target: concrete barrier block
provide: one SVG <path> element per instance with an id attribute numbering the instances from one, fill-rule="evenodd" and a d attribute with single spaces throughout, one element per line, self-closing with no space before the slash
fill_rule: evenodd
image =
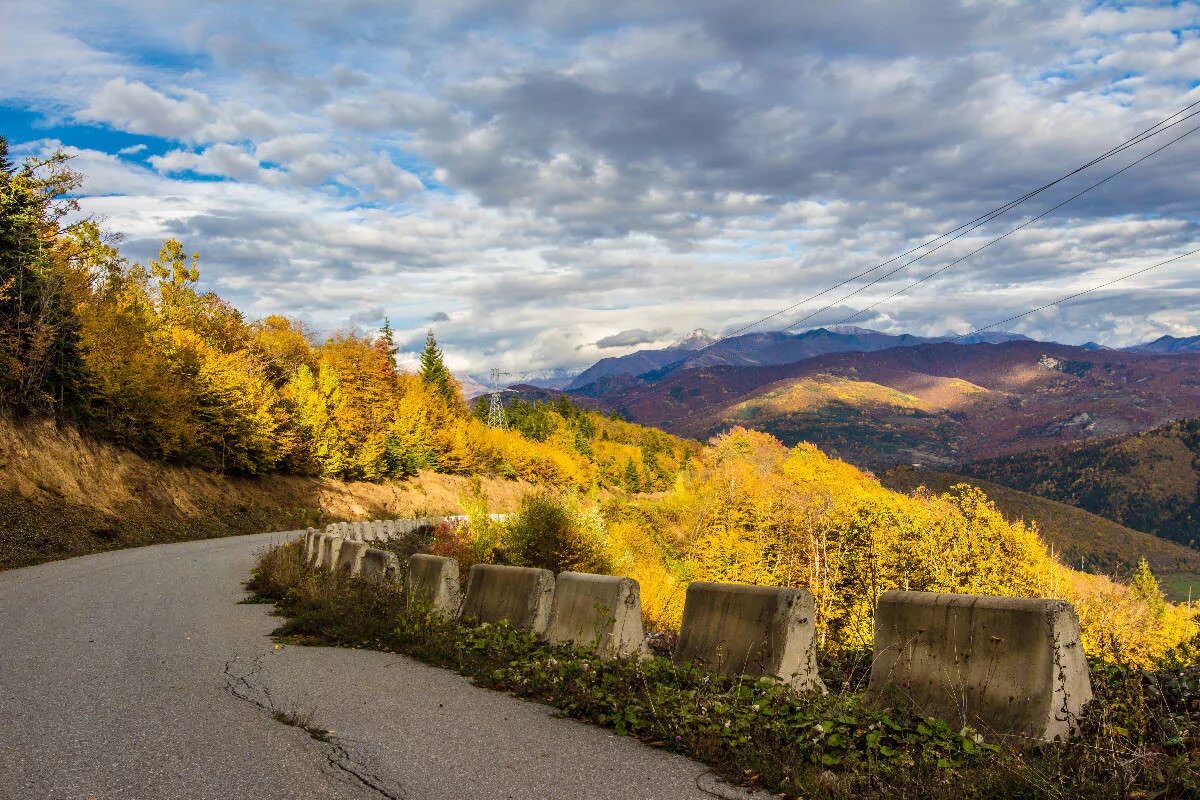
<path id="1" fill-rule="evenodd" d="M 361 575 L 365 578 L 381 581 L 400 581 L 402 577 L 399 560 L 396 554 L 383 550 L 367 547 L 365 551 L 361 563 Z"/>
<path id="2" fill-rule="evenodd" d="M 407 602 L 420 602 L 429 603 L 433 609 L 450 616 L 457 614 L 461 603 L 458 562 L 454 559 L 426 554 L 414 554 L 408 560 L 406 583 L 406 592 Z"/>
<path id="3" fill-rule="evenodd" d="M 336 560 L 336 572 L 345 573 L 355 578 L 361 574 L 363 558 L 370 545 L 366 542 L 343 541 Z"/>
<path id="4" fill-rule="evenodd" d="M 314 536 L 308 562 L 311 566 L 317 566 L 321 564 L 325 542 L 329 534 L 319 532 Z"/>
<path id="5" fill-rule="evenodd" d="M 570 572 L 558 574 L 555 584 L 552 611 L 546 637 L 552 642 L 569 642 L 594 648 L 598 654 L 609 656 L 624 656 L 645 652 L 639 584 L 629 578 Z"/>
<path id="6" fill-rule="evenodd" d="M 316 531 L 312 528 L 307 528 L 304 534 L 302 549 L 302 558 L 305 563 L 308 563 L 311 559 L 311 554 L 313 542 Z"/>
<path id="7" fill-rule="evenodd" d="M 1092 694 L 1078 619 L 1072 606 L 1064 601 L 921 592 L 889 591 L 881 596 L 875 614 L 874 656 L 868 694 L 877 697 L 898 695 L 910 700 L 925 713 L 941 717 L 955 726 L 970 724 L 982 731 L 1022 735 L 1048 740 L 1069 738 L 1074 732 L 1080 712 Z"/>
<path id="8" fill-rule="evenodd" d="M 499 622 L 506 619 L 516 627 L 543 634 L 548 626 L 555 587 L 554 574 L 548 570 L 542 569 L 485 564 L 476 564 L 471 568 L 461 614 L 462 619 L 480 622 Z"/>
<path id="9" fill-rule="evenodd" d="M 799 689 L 826 691 L 817 673 L 815 646 L 815 609 L 812 595 L 805 589 L 696 582 L 688 586 L 680 635 L 673 657 L 676 663 L 698 662 L 708 669 L 727 675 L 773 676 Z"/>
<path id="10" fill-rule="evenodd" d="M 321 566 L 328 570 L 332 571 L 337 568 L 341 547 L 346 540 L 341 537 L 335 536 L 326 536 L 322 554 Z"/>

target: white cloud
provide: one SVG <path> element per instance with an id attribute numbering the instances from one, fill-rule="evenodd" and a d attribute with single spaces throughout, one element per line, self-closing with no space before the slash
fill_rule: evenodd
<path id="1" fill-rule="evenodd" d="M 179 150 L 170 151 L 162 156 L 151 156 L 148 160 L 154 168 L 164 173 L 175 174 L 191 171 L 197 174 L 226 177 L 247 181 L 259 178 L 261 173 L 260 164 L 256 158 L 241 148 L 227 144 L 217 144 L 198 152 Z"/>
<path id="2" fill-rule="evenodd" d="M 204 279 L 251 314 L 294 313 L 329 331 L 383 312 L 418 340 L 436 313 L 439 337 L 464 367 L 525 369 L 585 361 L 652 343 L 666 330 L 725 329 L 774 311 L 944 231 L 1089 158 L 1195 98 L 1200 36 L 1188 28 L 1200 6 L 1107 8 L 1033 0 L 1001 4 L 844 4 L 580 2 L 567 11 L 541 3 L 419 3 L 402 8 L 369 1 L 351 15 L 323 5 L 258 1 L 214 8 L 166 0 L 147 13 L 142 0 L 86 5 L 49 0 L 13 15 L 17 46 L 0 54 L 0 75 L 30 74 L 21 84 L 0 76 L 3 97 L 49 115 L 171 140 L 145 167 L 94 150 L 74 150 L 88 181 L 84 207 L 127 235 L 129 253 L 143 259 L 168 235 L 203 253 Z M 1054 216 L 870 313 L 866 323 L 932 334 L 986 323 L 1196 240 L 1200 134 Z M 1030 334 L 1117 344 L 1200 329 L 1196 281 L 1183 269 L 1105 292 L 1081 306 L 1021 321 Z M 1022 218 L 1015 214 L 848 300 L 837 291 L 777 320 L 779 327 L 828 302 L 835 306 L 812 323 L 832 323 L 888 296 Z"/>

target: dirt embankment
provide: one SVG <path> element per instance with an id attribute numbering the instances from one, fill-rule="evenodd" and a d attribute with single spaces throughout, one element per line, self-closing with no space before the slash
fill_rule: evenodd
<path id="1" fill-rule="evenodd" d="M 331 521 L 460 512 L 460 498 L 470 489 L 469 479 L 426 472 L 405 482 L 371 483 L 284 476 L 234 478 L 191 468 L 175 467 L 149 461 L 125 449 L 92 440 L 74 429 L 47 422 L 19 423 L 0 418 L 0 569 L 121 547 L 323 525 Z M 488 478 L 481 483 L 494 511 L 511 511 L 528 484 Z"/>

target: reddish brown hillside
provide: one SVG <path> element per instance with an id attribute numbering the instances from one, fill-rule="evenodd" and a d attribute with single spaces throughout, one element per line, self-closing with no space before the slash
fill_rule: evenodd
<path id="1" fill-rule="evenodd" d="M 1055 446 L 1062 443 L 1149 429 L 1171 420 L 1200 414 L 1200 353 L 1162 355 L 1090 350 L 1055 344 L 1019 341 L 1000 344 L 932 344 L 866 353 L 833 354 L 786 365 L 765 367 L 715 367 L 684 371 L 653 384 L 621 384 L 599 392 L 597 400 L 637 421 L 691 436 L 704 436 L 734 422 L 770 431 L 789 443 L 803 439 L 820 444 L 848 459 L 875 468 L 912 461 L 946 464 Z M 829 382 L 830 378 L 852 381 L 862 387 L 863 403 L 839 390 L 824 403 L 812 402 L 810 389 L 801 407 L 778 403 L 793 383 L 804 380 Z M 913 399 L 897 403 L 886 400 L 886 390 L 895 390 Z"/>

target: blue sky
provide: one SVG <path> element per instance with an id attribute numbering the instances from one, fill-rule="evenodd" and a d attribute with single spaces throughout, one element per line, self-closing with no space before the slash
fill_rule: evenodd
<path id="1" fill-rule="evenodd" d="M 434 326 L 455 367 L 483 373 L 493 364 L 515 372 L 575 365 L 670 341 L 700 326 L 720 333 L 771 313 L 1026 191 L 1200 98 L 1200 3 L 839 3 L 473 2 L 109 2 L 86 4 L 51 1 L 9 7 L 0 41 L 0 129 L 20 155 L 66 148 L 87 177 L 81 206 L 124 237 L 124 253 L 146 260 L 168 236 L 201 253 L 202 281 L 254 317 L 286 312 L 320 331 L 376 327 L 387 314 L 412 350 Z M 855 321 L 880 330 L 938 335 L 971 329 L 1182 251 L 1199 238 L 1200 132 L 1043 221 Z M 1020 322 L 1030 336 L 1114 344 L 1200 332 L 1198 265 L 1184 263 Z M 843 304 L 835 293 L 776 320 L 780 328 L 832 300 L 836 306 L 810 324 L 833 324 L 1116 169 L 1154 145 L 1085 175 Z"/>

